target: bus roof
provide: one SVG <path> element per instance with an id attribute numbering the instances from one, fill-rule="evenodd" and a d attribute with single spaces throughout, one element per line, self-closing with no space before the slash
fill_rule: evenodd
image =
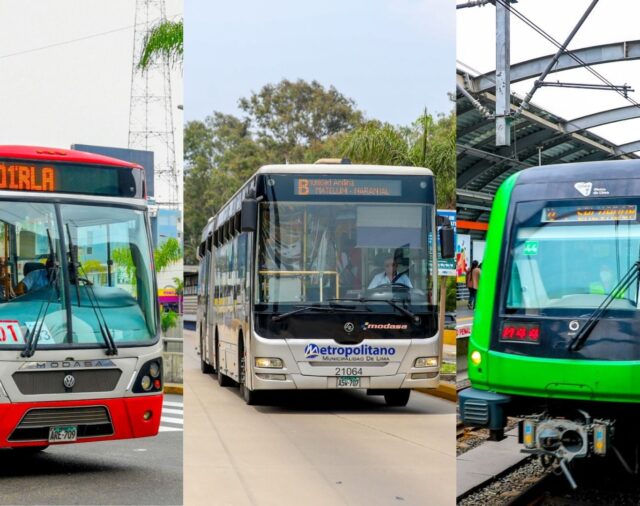
<path id="1" fill-rule="evenodd" d="M 220 220 L 226 220 L 240 210 L 241 200 L 247 193 L 251 184 L 255 188 L 256 175 L 265 174 L 289 174 L 293 175 L 308 174 L 330 174 L 397 175 L 433 176 L 433 172 L 429 169 L 421 167 L 372 165 L 356 164 L 319 164 L 278 164 L 262 166 L 236 191 L 218 211 L 215 215 L 209 218 L 201 234 L 201 241 L 205 241 L 220 224 Z"/>
<path id="2" fill-rule="evenodd" d="M 280 164 L 276 165 L 267 165 L 260 168 L 256 174 L 299 174 L 303 173 L 310 174 L 361 174 L 384 175 L 426 175 L 433 176 L 433 172 L 429 169 L 420 167 L 398 166 L 368 165 L 358 164 Z"/>
<path id="3" fill-rule="evenodd" d="M 28 160 L 91 164 L 106 166 L 115 166 L 142 169 L 140 165 L 133 163 L 102 155 L 80 151 L 58 148 L 53 148 L 34 146 L 8 145 L 0 145 L 0 158 Z"/>

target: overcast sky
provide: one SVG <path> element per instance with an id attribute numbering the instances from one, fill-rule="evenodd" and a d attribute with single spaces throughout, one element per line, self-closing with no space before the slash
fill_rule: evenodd
<path id="1" fill-rule="evenodd" d="M 0 144 L 25 144 L 67 148 L 74 143 L 95 144 L 127 148 L 129 123 L 129 103 L 133 48 L 135 0 L 29 0 L 1 0 L 0 5 L 0 18 L 3 22 L 0 35 Z M 177 133 L 176 146 L 181 149 L 183 117 L 177 106 L 183 102 L 181 69 L 177 68 L 173 71 L 174 121 Z M 166 0 L 167 15 L 181 17 L 183 3 L 179 0 Z M 91 37 L 107 30 L 112 33 Z M 90 37 L 84 40 L 69 42 L 84 37 Z"/>
<path id="2" fill-rule="evenodd" d="M 259 0 L 227 1 L 189 0 L 185 6 L 186 39 L 185 78 L 185 116 L 187 120 L 202 119 L 214 110 L 238 114 L 237 101 L 268 83 L 275 83 L 284 78 L 317 80 L 326 86 L 333 85 L 341 92 L 355 101 L 368 117 L 404 125 L 415 121 L 425 106 L 433 113 L 450 111 L 453 107 L 446 94 L 455 90 L 455 9 L 453 0 L 326 0 L 319 2 L 292 0 Z"/>
<path id="3" fill-rule="evenodd" d="M 571 43 L 568 49 L 575 49 L 595 45 L 639 39 L 640 2 L 636 0 L 608 0 L 599 2 Z M 457 60 L 481 72 L 495 70 L 495 8 L 491 5 L 457 10 Z M 537 91 L 533 99 L 534 103 L 568 120 L 608 109 L 631 105 L 613 91 L 594 91 L 560 88 L 542 88 Z M 558 40 L 563 42 L 587 8 L 592 0 L 520 0 L 513 6 Z M 539 56 L 555 53 L 556 48 L 513 15 L 511 21 L 511 64 Z M 593 67 L 612 82 L 619 85 L 629 84 L 636 90 L 631 96 L 640 102 L 640 60 L 600 65 Z M 617 144 L 622 144 L 640 139 L 640 118 L 592 129 L 590 130 Z M 601 83 L 585 69 L 577 69 L 548 75 L 547 81 L 590 83 Z M 531 88 L 533 80 L 512 84 L 512 91 L 524 96 Z"/>

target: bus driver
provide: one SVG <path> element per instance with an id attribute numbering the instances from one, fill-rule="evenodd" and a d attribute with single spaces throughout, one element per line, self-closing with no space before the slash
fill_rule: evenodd
<path id="1" fill-rule="evenodd" d="M 413 288 L 410 280 L 406 273 L 397 274 L 397 263 L 394 257 L 387 257 L 384 262 L 384 271 L 376 275 L 372 280 L 368 287 L 370 289 L 385 285 L 394 284 L 401 284 L 406 286 L 409 288 Z"/>

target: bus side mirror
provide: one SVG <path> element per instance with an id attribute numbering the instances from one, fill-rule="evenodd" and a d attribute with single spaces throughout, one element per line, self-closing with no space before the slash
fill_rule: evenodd
<path id="1" fill-rule="evenodd" d="M 255 232 L 257 228 L 258 203 L 256 199 L 252 198 L 247 198 L 243 200 L 241 210 L 241 232 Z"/>
<path id="2" fill-rule="evenodd" d="M 454 231 L 452 227 L 446 225 L 439 229 L 440 250 L 442 259 L 450 259 L 455 257 Z"/>

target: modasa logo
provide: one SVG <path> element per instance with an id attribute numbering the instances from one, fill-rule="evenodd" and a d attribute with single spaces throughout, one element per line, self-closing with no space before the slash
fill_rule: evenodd
<path id="1" fill-rule="evenodd" d="M 305 347 L 304 352 L 306 358 L 313 359 L 322 356 L 328 356 L 348 359 L 356 357 L 365 357 L 369 356 L 378 357 L 389 357 L 396 354 L 396 349 L 393 347 L 377 346 L 373 346 L 366 344 L 362 344 L 358 346 L 336 346 L 332 345 L 320 346 L 314 343 L 310 343 Z"/>
<path id="2" fill-rule="evenodd" d="M 408 329 L 408 324 L 403 324 L 381 323 L 375 323 L 365 322 L 362 326 L 362 330 L 404 330 Z"/>

